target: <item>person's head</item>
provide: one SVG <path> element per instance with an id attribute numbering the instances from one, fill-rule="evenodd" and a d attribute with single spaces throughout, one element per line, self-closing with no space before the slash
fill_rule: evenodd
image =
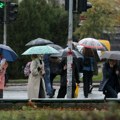
<path id="1" fill-rule="evenodd" d="M 34 54 L 32 55 L 31 56 L 32 61 L 33 59 L 38 58 L 38 55 Z"/>
<path id="2" fill-rule="evenodd" d="M 117 64 L 117 60 L 108 59 L 108 62 L 111 68 L 115 66 Z"/>
<path id="3" fill-rule="evenodd" d="M 83 55 L 89 57 L 93 57 L 94 55 L 93 49 L 84 47 L 83 50 Z"/>

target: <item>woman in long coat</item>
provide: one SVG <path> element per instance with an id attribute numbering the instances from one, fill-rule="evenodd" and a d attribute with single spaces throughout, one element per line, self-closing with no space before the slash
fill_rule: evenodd
<path id="1" fill-rule="evenodd" d="M 104 63 L 103 68 L 103 79 L 100 84 L 99 89 L 99 91 L 103 91 L 103 94 L 105 94 L 105 98 L 117 98 L 117 95 L 120 90 L 119 77 L 120 74 L 119 67 L 117 64 L 117 61 L 115 60 L 111 60 L 109 59 L 108 61 Z"/>
<path id="2" fill-rule="evenodd" d="M 39 58 L 37 55 L 33 55 L 31 56 L 32 60 L 30 67 L 30 70 L 31 72 L 28 79 L 28 97 L 31 101 L 32 98 L 45 98 L 46 94 L 45 85 L 43 76 L 45 72 L 44 69 L 44 64 L 42 60 L 40 59 Z"/>

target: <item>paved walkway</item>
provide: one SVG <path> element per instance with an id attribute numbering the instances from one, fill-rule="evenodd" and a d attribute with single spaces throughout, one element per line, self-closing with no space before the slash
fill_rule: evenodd
<path id="1" fill-rule="evenodd" d="M 27 85 L 25 84 L 21 84 L 17 85 L 13 84 L 13 85 L 10 86 L 10 85 L 6 87 L 5 87 L 4 91 L 4 95 L 3 98 L 6 99 L 27 99 Z M 93 89 L 92 94 L 89 94 L 89 98 L 92 99 L 97 99 L 104 98 L 104 94 L 103 96 L 102 92 L 98 91 L 98 88 L 96 87 L 98 84 L 99 83 L 94 83 L 95 87 Z M 84 99 L 83 90 L 83 84 L 80 84 L 79 94 L 78 98 L 80 99 Z M 56 90 L 54 98 L 51 99 L 53 99 L 57 97 L 58 92 L 59 88 L 59 84 L 54 84 L 54 87 Z"/>
<path id="2" fill-rule="evenodd" d="M 13 84 L 13 85 L 10 86 L 10 84 L 7 88 L 6 86 L 4 90 L 4 94 L 3 98 L 6 99 L 27 99 L 27 84 L 21 84 L 17 85 Z M 94 87 L 91 94 L 89 94 L 88 98 L 84 98 L 83 89 L 83 85 L 81 82 L 79 92 L 78 99 L 103 99 L 104 97 L 103 93 L 99 91 L 98 90 L 99 83 L 94 83 L 92 84 L 96 87 Z M 54 84 L 54 87 L 56 90 L 54 98 L 51 99 L 55 99 L 57 96 L 59 88 L 59 84 Z M 118 95 L 118 99 L 120 99 L 120 92 Z"/>

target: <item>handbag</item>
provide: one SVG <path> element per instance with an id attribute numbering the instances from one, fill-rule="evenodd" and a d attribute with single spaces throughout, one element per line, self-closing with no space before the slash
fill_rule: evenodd
<path id="1" fill-rule="evenodd" d="M 77 98 L 79 93 L 79 84 L 76 83 L 76 86 L 75 93 L 74 97 Z"/>

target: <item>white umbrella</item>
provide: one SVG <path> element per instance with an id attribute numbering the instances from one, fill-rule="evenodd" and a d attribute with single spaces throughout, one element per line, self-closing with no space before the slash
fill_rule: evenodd
<path id="1" fill-rule="evenodd" d="M 101 42 L 96 39 L 92 38 L 85 38 L 81 40 L 78 42 L 78 44 L 87 48 L 99 49 L 104 50 L 105 50 L 104 46 L 100 43 Z"/>

